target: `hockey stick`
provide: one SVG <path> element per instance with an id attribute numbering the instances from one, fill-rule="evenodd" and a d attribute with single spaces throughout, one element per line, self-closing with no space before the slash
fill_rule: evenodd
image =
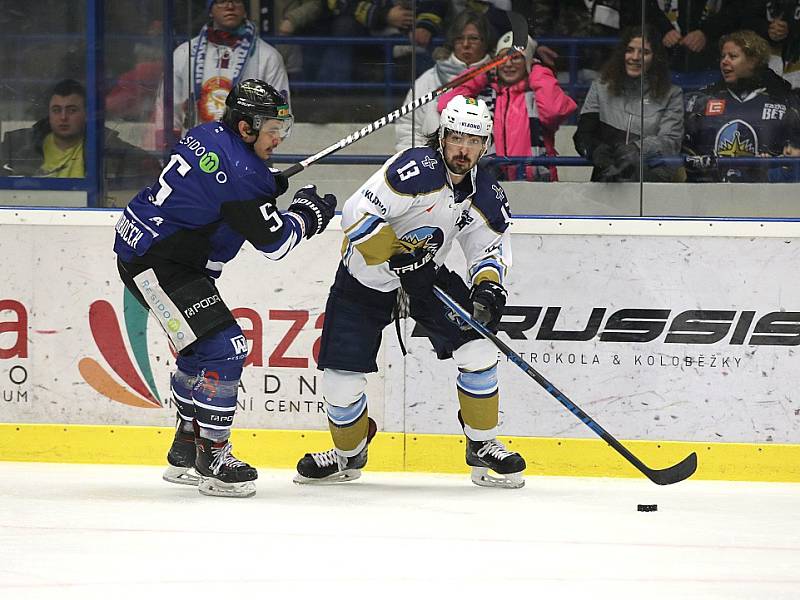
<path id="1" fill-rule="evenodd" d="M 495 345 L 504 355 L 533 379 L 572 413 L 641 472 L 657 485 L 667 485 L 679 482 L 689 477 L 697 470 L 697 457 L 695 451 L 675 465 L 664 469 L 653 469 L 647 466 L 616 439 L 522 358 L 483 325 L 474 319 L 471 315 L 440 288 L 436 285 L 433 292 L 440 300 L 460 318 L 476 331 Z"/>
<path id="2" fill-rule="evenodd" d="M 484 65 L 466 73 L 430 92 L 408 103 L 313 155 L 306 158 L 283 171 L 282 175 L 288 178 L 300 172 L 315 162 L 348 146 L 360 139 L 382 128 L 408 113 L 481 74 L 486 72 L 508 61 L 518 52 L 523 52 L 527 44 L 528 30 L 526 21 L 519 13 L 507 12 L 513 36 L 513 44 L 515 52 L 511 52 Z"/>

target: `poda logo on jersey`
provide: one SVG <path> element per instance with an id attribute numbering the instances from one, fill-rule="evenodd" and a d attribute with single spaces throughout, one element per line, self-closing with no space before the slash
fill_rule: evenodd
<path id="1" fill-rule="evenodd" d="M 195 315 L 202 310 L 204 310 L 222 301 L 217 293 L 213 295 L 205 298 L 195 303 L 183 311 L 187 318 Z"/>
<path id="2" fill-rule="evenodd" d="M 429 250 L 434 254 L 441 248 L 444 240 L 444 234 L 439 228 L 435 227 L 425 226 L 410 231 L 403 235 L 400 239 L 412 248 L 425 248 Z"/>
<path id="3" fill-rule="evenodd" d="M 749 156 L 753 156 L 757 153 L 758 147 L 758 137 L 752 126 L 746 122 L 738 119 L 729 122 L 722 126 L 718 131 L 716 138 L 714 147 L 717 155 L 726 157 Z"/>

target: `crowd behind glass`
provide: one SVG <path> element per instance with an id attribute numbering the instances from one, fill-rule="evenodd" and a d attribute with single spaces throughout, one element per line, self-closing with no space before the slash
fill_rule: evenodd
<path id="1" fill-rule="evenodd" d="M 104 180 L 111 187 L 158 176 L 167 147 L 193 124 L 220 118 L 227 92 L 241 79 L 256 77 L 268 82 L 285 96 L 298 123 L 366 123 L 386 113 L 381 85 L 408 81 L 392 90 L 390 109 L 426 93 L 497 56 L 513 52 L 505 11 L 512 9 L 527 17 L 530 35 L 525 50 L 488 74 L 481 75 L 398 121 L 393 145 L 384 149 L 385 156 L 423 141 L 438 125 L 438 114 L 456 93 L 485 99 L 495 119 L 491 156 L 521 158 L 518 164 L 497 164 L 500 180 L 558 181 L 558 161 L 536 161 L 536 157 L 583 157 L 591 167 L 591 181 L 704 182 L 792 182 L 800 180 L 793 161 L 769 159 L 800 156 L 800 0 L 644 0 L 635 3 L 618 0 L 418 0 L 413 10 L 409 0 L 176 0 L 166 13 L 164 0 L 104 2 L 103 154 Z M 86 7 L 49 0 L 34 0 L 1 9 L 0 22 L 11 34 L 0 69 L 7 93 L 0 107 L 0 177 L 83 177 L 87 95 L 98 91 L 86 89 Z M 166 106 L 164 49 L 172 42 L 172 107 Z M 555 134 L 562 126 L 574 127 L 573 146 L 556 148 Z M 327 39 L 344 36 L 381 38 L 375 45 Z M 387 70 L 385 36 L 396 36 Z M 563 38 L 586 40 L 570 53 Z M 312 45 L 294 36 L 321 37 Z M 304 141 L 310 154 L 317 150 L 312 139 Z"/>

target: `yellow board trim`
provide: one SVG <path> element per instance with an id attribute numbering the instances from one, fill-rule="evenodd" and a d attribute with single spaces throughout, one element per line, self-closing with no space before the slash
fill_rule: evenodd
<path id="1" fill-rule="evenodd" d="M 0 459 L 7 461 L 163 465 L 174 431 L 171 427 L 37 424 L 0 424 Z M 677 462 L 693 451 L 698 453 L 699 468 L 693 479 L 743 481 L 800 482 L 800 445 L 774 444 L 631 441 L 622 441 L 624 445 L 651 467 L 664 468 Z M 527 459 L 527 475 L 624 477 L 642 477 L 640 473 L 602 440 L 592 439 L 510 437 L 499 436 L 510 449 L 518 451 Z M 368 470 L 455 473 L 466 473 L 464 437 L 459 435 L 412 434 L 379 432 L 371 444 Z M 232 438 L 236 455 L 255 465 L 267 468 L 294 468 L 298 459 L 307 452 L 328 450 L 331 446 L 330 433 L 325 431 L 263 430 L 234 430 Z"/>

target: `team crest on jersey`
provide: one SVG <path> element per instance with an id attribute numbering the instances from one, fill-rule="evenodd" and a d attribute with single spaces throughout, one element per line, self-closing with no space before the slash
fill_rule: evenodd
<path id="1" fill-rule="evenodd" d="M 705 109 L 705 116 L 718 116 L 724 114 L 726 107 L 726 99 L 711 99 L 707 101 Z"/>
<path id="2" fill-rule="evenodd" d="M 444 236 L 442 230 L 437 227 L 423 226 L 412 230 L 403 235 L 399 240 L 412 249 L 421 248 L 425 248 L 435 254 L 443 246 Z"/>
<path id="3" fill-rule="evenodd" d="M 436 159 L 429 156 L 426 156 L 422 161 L 422 165 L 432 170 L 435 170 L 435 166 L 438 162 Z"/>
<path id="4" fill-rule="evenodd" d="M 714 147 L 717 156 L 730 157 L 755 156 L 758 150 L 758 137 L 752 126 L 746 122 L 738 119 L 727 123 L 720 128 L 717 134 Z"/>

